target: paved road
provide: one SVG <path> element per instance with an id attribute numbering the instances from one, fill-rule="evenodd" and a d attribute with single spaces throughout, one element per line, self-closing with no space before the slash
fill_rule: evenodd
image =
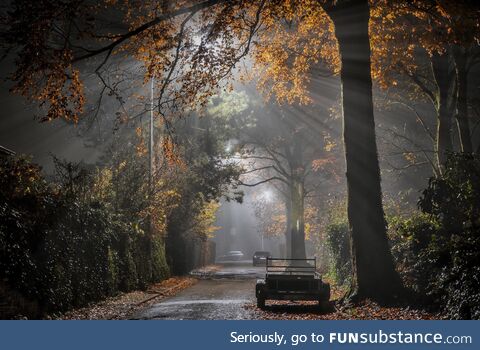
<path id="1" fill-rule="evenodd" d="M 219 271 L 203 277 L 200 281 L 191 287 L 182 291 L 175 296 L 161 301 L 140 312 L 132 318 L 137 319 L 251 319 L 250 312 L 241 306 L 248 302 L 254 302 L 255 298 L 255 285 L 256 277 L 263 276 L 265 267 L 253 267 L 250 262 L 246 262 L 224 263 Z"/>

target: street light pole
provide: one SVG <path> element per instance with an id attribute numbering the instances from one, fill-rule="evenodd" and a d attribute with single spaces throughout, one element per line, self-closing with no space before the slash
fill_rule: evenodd
<path id="1" fill-rule="evenodd" d="M 153 180 L 153 167 L 154 159 L 153 152 L 154 142 L 153 138 L 154 126 L 154 102 L 153 104 L 154 96 L 154 79 L 152 76 L 151 80 L 150 93 L 150 121 L 149 126 L 150 130 L 149 135 L 149 182 L 150 190 L 152 190 Z"/>

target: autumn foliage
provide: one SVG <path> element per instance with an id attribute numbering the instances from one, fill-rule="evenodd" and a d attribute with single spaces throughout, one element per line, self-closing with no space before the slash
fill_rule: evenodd
<path id="1" fill-rule="evenodd" d="M 331 274 L 341 283 L 351 281 L 351 296 L 391 302 L 407 294 L 400 282 L 439 309 L 452 309 L 452 317 L 479 318 L 477 307 L 469 298 L 478 299 L 476 282 L 462 276 L 466 270 L 477 276 L 478 190 L 475 185 L 480 147 L 472 115 L 480 116 L 471 76 L 480 60 L 480 10 L 469 1 L 319 0 L 239 0 L 169 1 L 105 0 L 94 2 L 75 0 L 17 0 L 2 14 L 0 41 L 2 51 L 14 58 L 15 67 L 10 76 L 12 90 L 39 105 L 38 116 L 43 122 L 60 119 L 77 125 L 82 118 L 107 119 L 130 130 L 128 141 L 115 138 L 100 167 L 89 169 L 57 161 L 57 181 L 48 184 L 36 166 L 23 159 L 2 159 L 1 231 L 2 259 L 13 268 L 4 274 L 12 288 L 21 290 L 27 298 L 36 298 L 44 309 L 66 308 L 121 291 L 143 286 L 168 274 L 168 265 L 174 273 L 184 273 L 197 264 L 195 246 L 204 246 L 217 227 L 213 226 L 219 198 L 227 193 L 228 199 L 241 201 L 242 193 L 237 186 L 254 187 L 268 182 L 280 194 L 278 203 L 256 203 L 262 236 L 283 235 L 292 242 L 291 256 L 306 257 L 305 241 L 321 242 L 331 255 Z M 390 230 L 388 238 L 381 183 L 389 162 L 387 150 L 377 148 L 378 132 L 387 130 L 376 114 L 381 110 L 396 113 L 399 105 L 413 115 L 425 138 L 409 139 L 407 122 L 380 135 L 383 143 L 394 149 L 403 164 L 397 171 L 427 165 L 423 178 L 432 177 L 419 202 L 420 212 L 409 219 L 389 217 Z M 342 108 L 324 114 L 315 82 L 327 77 L 338 77 L 332 85 L 339 88 Z M 255 84 L 269 106 L 245 102 L 245 94 L 231 92 L 238 81 Z M 337 195 L 348 200 L 337 218 L 325 215 Z M 151 112 L 153 137 L 140 120 Z M 332 115 L 343 123 L 341 132 L 327 124 Z M 38 276 L 47 276 L 54 282 L 50 292 Z M 91 273 L 76 270 L 78 266 L 87 266 Z M 338 164 L 344 151 L 345 169 Z M 233 150 L 224 153 L 226 139 Z M 149 151 L 148 137 L 157 147 Z M 434 280 L 429 276 L 434 270 L 440 277 Z M 433 118 L 424 118 L 425 109 Z"/>
<path id="2" fill-rule="evenodd" d="M 39 167 L 26 159 L 10 157 L 0 159 L 0 254 L 2 290 L 10 299 L 12 314 L 1 315 L 5 318 L 23 316 L 39 318 L 44 314 L 70 309 L 126 291 L 142 289 L 169 276 L 171 271 L 182 272 L 207 263 L 214 253 L 205 242 L 216 229 L 213 224 L 218 206 L 216 202 L 223 192 L 222 187 L 228 185 L 229 178 L 215 179 L 206 187 L 200 183 L 206 180 L 199 178 L 200 171 L 208 166 L 212 176 L 221 170 L 205 160 L 192 164 L 174 165 L 155 174 L 152 181 L 148 181 L 147 158 L 137 151 L 136 143 L 132 142 L 126 147 L 117 148 L 113 145 L 107 155 L 108 159 L 101 167 L 89 167 L 55 159 L 56 172 L 54 181 L 46 181 Z M 197 255 L 197 259 L 176 259 Z"/>

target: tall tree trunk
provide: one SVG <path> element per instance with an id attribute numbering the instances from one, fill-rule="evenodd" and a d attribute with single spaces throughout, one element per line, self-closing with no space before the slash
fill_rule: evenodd
<path id="1" fill-rule="evenodd" d="M 454 50 L 454 59 L 458 88 L 457 92 L 456 117 L 461 149 L 462 152 L 467 153 L 472 153 L 473 149 L 468 116 L 467 94 L 468 90 L 466 63 L 467 54 L 465 48 L 457 47 Z"/>
<path id="2" fill-rule="evenodd" d="M 352 0 L 350 1 L 339 1 L 331 8 L 326 10 L 335 24 L 335 34 L 338 41 L 342 66 L 341 71 L 343 114 L 343 131 L 346 161 L 348 194 L 348 215 L 351 237 L 353 275 L 350 297 L 355 300 L 369 298 L 382 302 L 391 300 L 401 289 L 401 281 L 395 269 L 386 234 L 386 224 L 383 213 L 380 173 L 377 150 L 373 109 L 369 35 L 368 29 L 369 19 L 369 9 L 368 0 Z"/>
<path id="3" fill-rule="evenodd" d="M 292 222 L 291 218 L 292 214 L 291 215 L 292 209 L 292 204 L 291 200 L 290 195 L 286 196 L 285 197 L 285 210 L 286 220 L 285 241 L 285 257 L 287 258 L 291 258 L 292 245 L 291 238 Z"/>
<path id="4" fill-rule="evenodd" d="M 437 118 L 437 129 L 436 146 L 438 167 L 442 173 L 443 171 L 448 152 L 453 151 L 452 137 L 451 133 L 453 120 L 453 114 L 452 105 L 449 100 L 449 97 L 452 97 L 451 90 L 453 82 L 448 55 L 446 54 L 434 54 L 431 59 L 433 75 L 437 86 L 436 100 Z"/>
<path id="5" fill-rule="evenodd" d="M 297 179 L 293 179 L 291 186 L 291 253 L 291 257 L 297 259 L 302 259 L 306 258 L 305 239 L 304 205 L 304 186 L 303 181 Z"/>

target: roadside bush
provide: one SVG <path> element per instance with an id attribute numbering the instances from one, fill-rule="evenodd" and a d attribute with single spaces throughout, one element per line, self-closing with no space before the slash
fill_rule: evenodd
<path id="1" fill-rule="evenodd" d="M 460 319 L 480 319 L 480 168 L 480 159 L 477 155 L 451 154 L 447 162 L 444 173 L 440 178 L 431 178 L 419 201 L 419 207 L 422 213 L 405 220 L 398 219 L 390 223 L 390 233 L 392 240 L 392 248 L 399 269 L 407 285 L 426 298 L 425 302 L 438 306 L 451 318 Z"/>
<path id="2" fill-rule="evenodd" d="M 350 283 L 352 270 L 351 261 L 351 253 L 348 221 L 344 220 L 337 220 L 326 227 L 326 242 L 330 253 L 332 264 L 330 273 L 338 285 L 346 285 Z"/>
<path id="3" fill-rule="evenodd" d="M 148 234 L 129 217 L 115 212 L 109 203 L 93 199 L 91 178 L 88 172 L 81 171 L 69 177 L 76 180 L 77 188 L 66 182 L 60 186 L 46 184 L 40 173 L 40 168 L 21 158 L 0 158 L 0 266 L 0 281 L 3 290 L 8 289 L 19 293 L 29 300 L 35 300 L 40 307 L 29 317 L 40 317 L 42 313 L 60 311 L 84 305 L 124 291 L 146 287 L 169 276 L 162 240 L 158 234 Z M 75 168 L 70 166 L 68 172 Z"/>
<path id="4" fill-rule="evenodd" d="M 165 147 L 156 147 L 155 172 L 150 172 L 147 154 L 147 143 L 139 127 L 118 137 L 114 137 L 100 160 L 102 166 L 87 166 L 54 159 L 56 169 L 54 181 L 47 183 L 41 175 L 41 169 L 24 158 L 6 157 L 0 159 L 0 299 L 6 290 L 25 299 L 34 301 L 35 306 L 25 315 L 38 317 L 45 313 L 81 306 L 123 291 L 142 289 L 169 276 L 170 271 L 181 274 L 206 263 L 212 251 L 206 242 L 215 229 L 214 222 L 219 198 L 232 192 L 227 199 L 241 201 L 242 192 L 237 190 L 240 167 L 221 161 L 225 148 L 219 136 L 228 140 L 231 136 L 199 133 L 195 135 L 191 123 L 177 130 L 187 142 L 177 144 L 174 153 L 171 141 L 158 133 L 155 143 Z M 198 123 L 208 122 L 204 117 Z"/>
<path id="5" fill-rule="evenodd" d="M 433 303 L 429 285 L 432 271 L 436 271 L 436 259 L 431 256 L 431 252 L 438 252 L 438 241 L 435 237 L 440 227 L 429 215 L 418 213 L 406 219 L 398 217 L 390 217 L 389 224 L 389 235 L 392 252 L 398 270 L 404 282 L 405 286 L 416 292 L 417 294 L 425 297 L 424 303 Z"/>

